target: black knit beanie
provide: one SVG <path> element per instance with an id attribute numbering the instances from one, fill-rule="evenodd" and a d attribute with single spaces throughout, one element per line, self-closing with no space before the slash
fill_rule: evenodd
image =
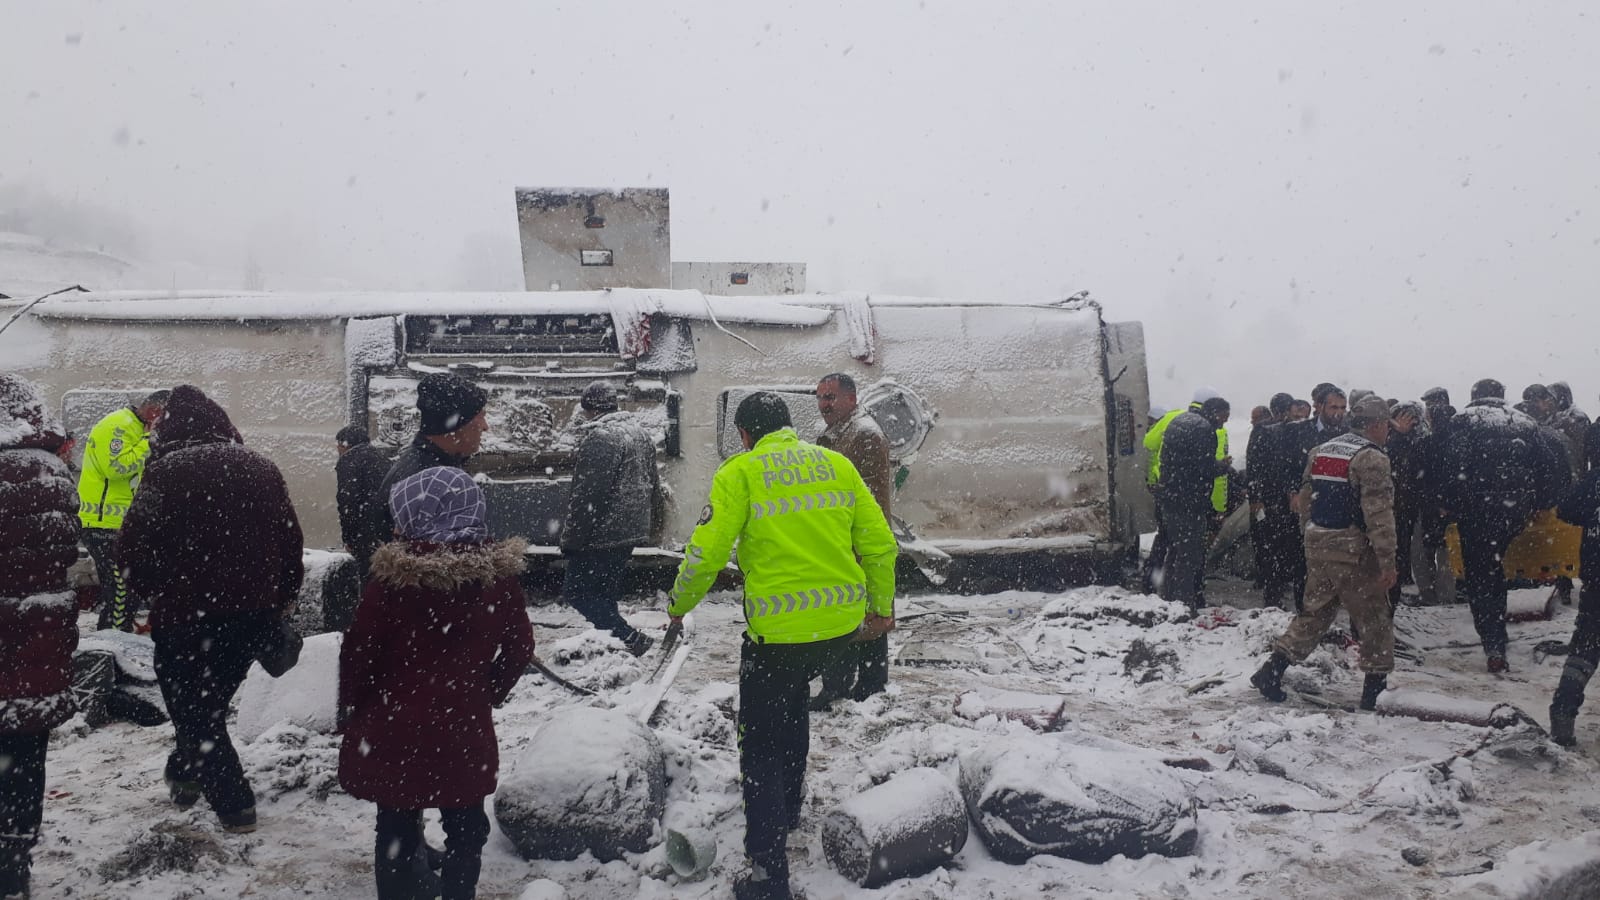
<path id="1" fill-rule="evenodd" d="M 421 415 L 420 430 L 425 435 L 440 435 L 454 432 L 473 420 L 486 407 L 487 395 L 482 388 L 457 375 L 445 373 L 428 373 L 419 380 L 417 388 L 417 407 Z"/>

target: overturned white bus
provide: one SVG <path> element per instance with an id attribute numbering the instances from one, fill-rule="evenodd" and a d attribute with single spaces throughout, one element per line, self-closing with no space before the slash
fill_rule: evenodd
<path id="1" fill-rule="evenodd" d="M 893 511 L 904 543 L 922 560 L 948 555 L 950 577 L 1052 585 L 1102 577 L 1130 554 L 1150 522 L 1142 438 L 1149 395 L 1140 325 L 1104 322 L 1099 305 L 1083 297 L 1054 302 L 977 302 L 850 294 L 725 297 L 684 290 L 619 289 L 593 292 L 500 293 L 81 293 L 45 301 L 0 336 L 2 367 L 40 382 L 76 434 L 136 393 L 181 383 L 194 383 L 222 403 L 248 441 L 283 468 L 311 547 L 340 545 L 334 497 L 334 433 L 346 423 L 366 424 L 375 441 L 402 444 L 415 432 L 414 387 L 421 374 L 448 369 L 471 378 L 490 392 L 490 433 L 470 467 L 489 492 L 493 530 L 530 538 L 535 556 L 554 560 L 575 445 L 569 426 L 584 385 L 609 380 L 657 438 L 666 513 L 656 548 L 641 549 L 638 561 L 667 560 L 688 536 L 717 465 L 740 448 L 730 415 L 741 398 L 757 388 L 785 393 L 803 439 L 822 430 L 812 393 L 820 375 L 847 371 L 889 438 L 899 473 Z M 17 301 L 0 301 L 0 315 L 19 308 Z"/>

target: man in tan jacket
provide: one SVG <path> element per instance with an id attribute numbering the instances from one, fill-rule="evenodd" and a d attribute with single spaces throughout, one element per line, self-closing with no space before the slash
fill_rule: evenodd
<path id="1" fill-rule="evenodd" d="M 835 373 L 826 376 L 818 383 L 816 394 L 819 411 L 827 427 L 815 442 L 820 446 L 835 450 L 847 458 L 856 468 L 888 521 L 893 482 L 888 442 L 880 426 L 870 415 L 858 407 L 856 384 L 849 374 Z M 822 691 L 811 701 L 814 711 L 826 711 L 835 700 L 848 696 L 857 702 L 884 690 L 887 685 L 887 633 L 874 639 L 846 645 L 846 649 L 822 674 Z"/>
<path id="2" fill-rule="evenodd" d="M 1304 519 L 1304 546 L 1308 571 L 1304 607 L 1281 637 L 1274 642 L 1272 655 L 1250 679 L 1263 696 L 1276 703 L 1286 698 L 1280 682 L 1288 665 L 1305 661 L 1332 623 L 1341 604 L 1347 611 L 1360 640 L 1360 667 L 1366 675 L 1360 706 L 1372 711 L 1393 667 L 1393 615 L 1387 592 L 1397 581 L 1394 488 L 1389 460 L 1383 448 L 1389 436 L 1390 411 L 1382 399 L 1372 395 L 1357 402 L 1346 417 L 1351 431 L 1314 448 L 1303 474 L 1298 502 Z"/>

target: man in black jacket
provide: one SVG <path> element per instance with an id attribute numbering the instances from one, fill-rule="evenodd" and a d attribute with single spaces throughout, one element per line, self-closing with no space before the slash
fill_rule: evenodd
<path id="1" fill-rule="evenodd" d="M 1529 417 L 1505 405 L 1503 384 L 1486 378 L 1473 385 L 1471 403 L 1452 420 L 1444 443 L 1440 477 L 1444 506 L 1459 524 L 1465 575 L 1459 591 L 1472 606 L 1474 624 L 1484 645 L 1489 673 L 1506 672 L 1506 584 L 1502 560 L 1508 545 L 1526 526 L 1536 511 L 1553 506 L 1570 480 L 1570 471 L 1557 443 Z"/>
<path id="2" fill-rule="evenodd" d="M 1425 606 L 1456 603 L 1456 579 L 1451 568 L 1445 535 L 1450 522 L 1444 510 L 1443 496 L 1447 488 L 1443 474 L 1443 448 L 1451 422 L 1457 411 L 1450 403 L 1448 390 L 1436 386 L 1423 394 L 1426 427 L 1413 452 L 1415 486 L 1418 509 L 1418 528 L 1421 551 L 1417 558 L 1418 567 L 1413 571 L 1419 592 L 1419 599 Z"/>
<path id="3" fill-rule="evenodd" d="M 1296 555 L 1291 545 L 1299 542 L 1298 519 L 1290 509 L 1289 497 L 1295 486 L 1284 482 L 1278 443 L 1287 425 L 1293 397 L 1285 392 L 1271 397 L 1269 408 L 1271 418 L 1253 430 L 1247 444 L 1246 481 L 1251 508 L 1253 537 L 1259 533 L 1257 566 L 1264 590 L 1264 605 L 1278 606 L 1297 582 Z"/>
<path id="4" fill-rule="evenodd" d="M 1566 662 L 1550 707 L 1550 732 L 1553 740 L 1565 747 L 1576 744 L 1575 718 L 1585 699 L 1585 689 L 1600 661 L 1600 579 L 1584 579 L 1580 592 L 1578 612 Z M 1600 572 L 1600 469 L 1590 469 L 1557 507 L 1557 515 L 1562 521 L 1584 528 L 1580 550 L 1580 572 Z"/>
<path id="5" fill-rule="evenodd" d="M 1390 606 L 1397 607 L 1400 603 L 1402 586 L 1413 582 L 1411 561 L 1414 538 L 1422 504 L 1422 490 L 1420 478 L 1422 467 L 1421 454 L 1427 430 L 1423 406 L 1419 403 L 1409 401 L 1395 404 L 1391 411 L 1389 436 L 1385 448 L 1390 460 L 1394 490 L 1394 512 L 1397 536 L 1396 561 L 1397 581 L 1389 590 Z"/>
<path id="6" fill-rule="evenodd" d="M 1170 541 L 1160 587 L 1162 599 L 1184 604 L 1197 611 L 1201 606 L 1197 585 L 1203 571 L 1207 524 L 1213 512 L 1211 496 L 1216 478 L 1231 471 L 1232 457 L 1216 458 L 1218 447 L 1217 432 L 1223 428 L 1230 416 L 1230 406 L 1224 398 L 1213 398 L 1203 402 L 1199 410 L 1185 413 L 1172 420 L 1163 437 L 1160 460 L 1162 485 L 1160 501 Z"/>
<path id="7" fill-rule="evenodd" d="M 1284 495 L 1283 507 L 1268 507 L 1268 514 L 1274 517 L 1274 531 L 1278 536 L 1278 546 L 1282 559 L 1279 570 L 1282 583 L 1272 594 L 1279 603 L 1292 585 L 1295 611 L 1302 611 L 1306 577 L 1306 569 L 1298 495 L 1302 473 L 1314 448 L 1345 433 L 1346 396 L 1342 389 L 1330 383 L 1316 385 L 1312 392 L 1313 412 L 1311 418 L 1283 425 L 1279 430 L 1274 450 L 1273 487 Z"/>
<path id="8" fill-rule="evenodd" d="M 378 489 L 392 464 L 390 458 L 370 441 L 367 430 L 353 425 L 340 429 L 336 436 L 338 455 L 335 468 L 337 489 L 336 496 L 342 542 L 358 563 L 361 582 L 365 583 L 372 553 L 393 535 L 376 531 L 377 514 L 372 508 Z"/>
<path id="9" fill-rule="evenodd" d="M 1574 479 L 1580 479 L 1587 468 L 1586 462 L 1588 434 L 1592 423 L 1586 413 L 1576 406 L 1570 386 L 1563 382 L 1557 381 L 1548 386 L 1556 402 L 1556 410 L 1552 416 L 1550 424 L 1562 435 L 1572 466 Z"/>
<path id="10" fill-rule="evenodd" d="M 599 380 L 586 387 L 579 404 L 589 418 L 583 425 L 560 546 L 567 563 L 561 598 L 597 627 L 609 631 L 637 657 L 647 652 L 654 641 L 630 625 L 617 610 L 625 573 L 634 548 L 650 541 L 656 519 L 655 508 L 659 485 L 654 440 L 629 412 L 620 411 L 615 387 Z"/>
<path id="11" fill-rule="evenodd" d="M 394 484 L 424 469 L 440 466 L 463 468 L 470 457 L 477 453 L 488 427 L 484 410 L 488 399 L 484 389 L 457 375 L 448 373 L 428 373 L 418 381 L 416 402 L 420 415 L 419 431 L 410 444 L 402 450 L 379 485 L 373 502 L 374 532 L 386 540 L 394 534 L 394 523 L 390 512 L 389 495 Z"/>

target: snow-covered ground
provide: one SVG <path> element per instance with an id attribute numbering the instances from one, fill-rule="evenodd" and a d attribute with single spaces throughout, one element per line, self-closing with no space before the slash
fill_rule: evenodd
<path id="1" fill-rule="evenodd" d="M 1503 731 L 1350 712 L 1360 690 L 1352 650 L 1326 645 L 1286 680 L 1301 695 L 1278 707 L 1258 699 L 1246 679 L 1288 616 L 1275 610 L 1225 608 L 1196 622 L 1177 621 L 1167 605 L 1104 587 L 1056 595 L 1010 592 L 977 597 L 925 596 L 904 601 L 890 693 L 813 718 L 807 809 L 790 845 L 796 886 L 812 898 L 997 898 L 1056 896 L 1227 898 L 1517 896 L 1539 872 L 1600 853 L 1600 772 L 1588 755 L 1560 751 L 1529 729 Z M 185 813 L 167 804 L 160 774 L 171 730 L 115 724 L 91 732 L 76 718 L 52 740 L 44 838 L 35 855 L 36 895 L 89 898 L 370 897 L 373 806 L 344 795 L 337 786 L 337 737 L 275 727 L 239 749 L 260 797 L 261 829 L 245 837 L 223 834 L 204 803 Z M 1023 722 L 984 711 L 1040 705 L 1034 726 L 1054 728 L 1053 739 L 1106 746 L 1108 740 L 1146 747 L 1190 767 L 1170 769 L 1192 788 L 1200 808 L 1196 855 L 1083 864 L 1046 856 L 1013 866 L 991 858 L 975 834 L 947 868 L 870 892 L 832 872 L 821 851 L 822 818 L 832 806 L 913 765 L 934 767 L 956 781 L 959 755 L 971 748 L 1033 734 Z M 740 867 L 742 831 L 733 727 L 739 622 L 731 596 L 713 595 L 700 609 L 691 655 L 656 720 L 670 762 L 665 827 L 707 829 L 719 839 L 719 860 L 703 882 L 678 883 L 660 846 L 616 861 L 523 862 L 497 829 L 486 850 L 480 897 L 559 896 L 553 881 L 571 898 L 723 898 Z M 1513 702 L 1541 723 L 1563 658 L 1534 659 L 1535 643 L 1569 636 L 1573 609 L 1562 607 L 1554 621 L 1512 625 L 1512 673 L 1487 676 L 1465 607 L 1399 610 L 1400 639 L 1420 657 L 1403 659 L 1392 685 L 1452 697 Z M 626 657 L 558 605 L 530 609 L 542 657 L 560 673 L 624 706 L 657 660 Z M 575 702 L 574 696 L 528 675 L 498 716 L 503 772 L 551 710 Z M 1594 751 L 1600 723 L 1580 718 L 1581 750 Z M 665 617 L 641 604 L 631 615 L 636 624 L 658 626 Z"/>

